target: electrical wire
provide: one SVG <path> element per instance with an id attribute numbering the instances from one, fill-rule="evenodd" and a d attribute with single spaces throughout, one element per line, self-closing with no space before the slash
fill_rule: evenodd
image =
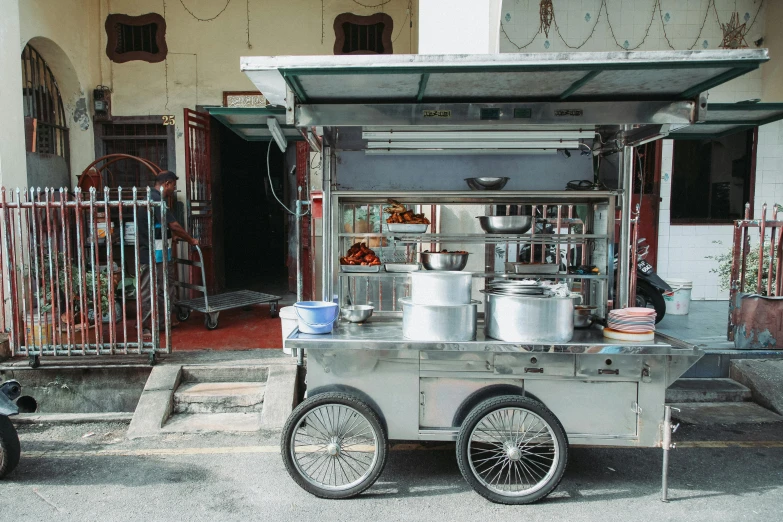
<path id="1" fill-rule="evenodd" d="M 281 206 L 290 214 L 294 216 L 300 216 L 295 212 L 290 210 L 278 197 L 275 192 L 274 187 L 272 182 L 270 164 L 270 156 L 272 144 L 275 140 L 270 140 L 269 143 L 266 158 L 266 162 L 268 179 L 270 184 L 270 190 L 274 198 L 278 203 Z M 309 208 L 308 211 L 300 215 L 303 217 L 307 215 L 311 212 Z"/>

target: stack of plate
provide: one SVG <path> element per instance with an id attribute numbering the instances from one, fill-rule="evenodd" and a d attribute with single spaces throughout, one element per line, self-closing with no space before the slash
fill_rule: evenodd
<path id="1" fill-rule="evenodd" d="M 525 296 L 529 297 L 544 296 L 545 292 L 544 288 L 536 281 L 526 281 L 504 280 L 494 281 L 487 284 L 485 292 L 494 295 Z"/>
<path id="2" fill-rule="evenodd" d="M 604 336 L 612 339 L 631 340 L 652 340 L 654 337 L 656 313 L 653 309 L 633 307 L 631 308 L 614 310 L 610 311 L 607 320 L 607 328 L 604 329 Z"/>

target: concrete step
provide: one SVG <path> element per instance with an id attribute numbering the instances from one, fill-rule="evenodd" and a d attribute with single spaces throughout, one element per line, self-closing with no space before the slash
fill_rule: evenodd
<path id="1" fill-rule="evenodd" d="M 752 397 L 751 391 L 745 386 L 731 379 L 725 378 L 680 378 L 669 387 L 666 392 L 666 403 L 725 402 L 737 402 L 750 401 Z"/>
<path id="2" fill-rule="evenodd" d="M 162 432 L 175 433 L 196 433 L 219 432 L 255 432 L 261 430 L 261 413 L 257 412 L 249 413 L 211 413 L 189 414 L 177 414 L 170 417 L 161 430 Z"/>
<path id="3" fill-rule="evenodd" d="M 677 422 L 698 425 L 711 425 L 775 423 L 783 422 L 783 417 L 752 402 L 702 402 L 700 403 L 673 403 L 669 405 L 680 410 L 671 412 L 673 417 Z"/>
<path id="4" fill-rule="evenodd" d="M 202 414 L 213 413 L 240 413 L 261 412 L 267 384 L 258 382 L 201 382 L 197 383 L 182 383 L 174 394 L 174 413 Z"/>

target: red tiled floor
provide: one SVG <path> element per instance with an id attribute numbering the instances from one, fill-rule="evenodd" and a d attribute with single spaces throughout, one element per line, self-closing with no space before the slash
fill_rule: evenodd
<path id="1" fill-rule="evenodd" d="M 269 305 L 255 305 L 248 310 L 236 309 L 220 312 L 218 328 L 214 330 L 207 330 L 204 324 L 204 315 L 197 312 L 192 312 L 189 319 L 172 330 L 172 345 L 174 351 L 200 350 L 204 349 L 225 350 L 243 350 L 263 348 L 282 348 L 282 342 L 281 322 L 279 318 L 272 319 L 269 314 Z"/>

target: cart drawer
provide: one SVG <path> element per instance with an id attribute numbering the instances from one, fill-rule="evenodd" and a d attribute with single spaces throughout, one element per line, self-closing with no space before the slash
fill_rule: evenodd
<path id="1" fill-rule="evenodd" d="M 594 354 L 583 354 L 577 355 L 576 368 L 576 375 L 579 377 L 586 377 L 594 379 L 635 380 L 640 380 L 642 372 L 642 360 L 643 356 L 639 355 L 621 354 L 605 354 L 598 353 Z"/>
<path id="2" fill-rule="evenodd" d="M 472 352 L 450 351 L 420 351 L 420 369 L 423 371 L 443 371 L 466 372 L 492 372 L 494 367 L 494 358 L 495 354 L 491 352 Z"/>
<path id="3" fill-rule="evenodd" d="M 495 357 L 495 374 L 502 375 L 522 375 L 527 379 L 555 377 L 574 377 L 575 358 L 574 354 L 558 353 L 497 353 Z"/>

